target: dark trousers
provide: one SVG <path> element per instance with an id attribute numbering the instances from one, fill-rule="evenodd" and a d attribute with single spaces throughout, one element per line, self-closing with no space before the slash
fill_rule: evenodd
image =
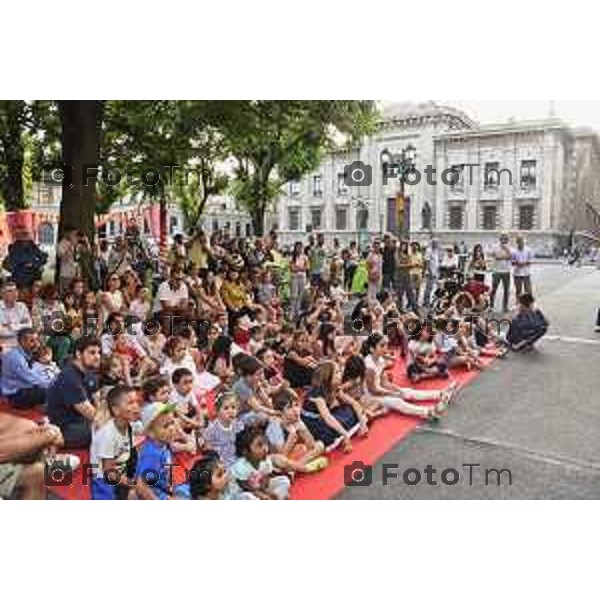
<path id="1" fill-rule="evenodd" d="M 406 295 L 408 309 L 415 311 L 417 310 L 414 294 L 414 290 L 410 276 L 409 271 L 404 271 L 400 272 L 396 272 L 395 284 L 396 288 L 398 307 L 399 311 L 404 309 L 404 296 Z"/>
<path id="2" fill-rule="evenodd" d="M 502 283 L 503 289 L 503 312 L 508 312 L 510 285 L 510 272 L 494 272 L 492 275 L 492 287 L 490 301 L 490 309 L 494 309 L 496 293 L 501 282 Z"/>
<path id="3" fill-rule="evenodd" d="M 357 265 L 353 265 L 346 267 L 346 268 L 344 272 L 344 284 L 345 288 L 349 290 L 351 288 L 354 275 L 356 271 L 357 267 Z"/>
<path id="4" fill-rule="evenodd" d="M 525 337 L 519 341 L 511 344 L 510 346 L 512 351 L 517 352 L 530 348 L 540 339 L 547 333 L 547 327 L 541 327 L 534 332 L 530 333 Z"/>
<path id="5" fill-rule="evenodd" d="M 531 277 L 529 276 L 514 276 L 515 291 L 517 300 L 523 293 L 532 294 Z"/>
<path id="6" fill-rule="evenodd" d="M 12 407 L 20 409 L 28 409 L 45 404 L 45 390 L 35 387 L 20 390 L 15 394 L 7 397 L 8 402 Z"/>
<path id="7" fill-rule="evenodd" d="M 383 272 L 382 277 L 383 277 L 382 286 L 383 290 L 389 292 L 393 290 L 394 286 L 394 273 L 392 272 Z"/>
<path id="8" fill-rule="evenodd" d="M 64 440 L 64 449 L 89 449 L 91 442 L 91 425 L 86 421 L 84 422 L 80 422 L 61 425 L 61 429 Z"/>

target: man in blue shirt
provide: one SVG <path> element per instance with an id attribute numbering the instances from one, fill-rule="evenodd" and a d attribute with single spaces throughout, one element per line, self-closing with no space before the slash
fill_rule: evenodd
<path id="1" fill-rule="evenodd" d="M 41 373 L 33 370 L 32 352 L 39 347 L 39 338 L 37 332 L 30 328 L 23 328 L 17 334 L 17 346 L 11 349 L 7 354 L 2 357 L 2 392 L 12 406 L 23 409 L 34 407 L 45 403 L 45 391 L 48 381 Z"/>
<path id="2" fill-rule="evenodd" d="M 51 422 L 59 427 L 63 435 L 65 448 L 89 448 L 91 441 L 91 425 L 96 413 L 96 409 L 93 402 L 93 395 L 97 388 L 96 373 L 100 366 L 101 356 L 100 343 L 98 339 L 90 337 L 82 337 L 75 343 L 75 355 L 72 361 L 64 367 L 47 392 L 48 416 Z"/>

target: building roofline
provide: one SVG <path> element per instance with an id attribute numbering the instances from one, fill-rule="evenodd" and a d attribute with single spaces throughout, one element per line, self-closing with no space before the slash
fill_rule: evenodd
<path id="1" fill-rule="evenodd" d="M 512 133 L 517 133 L 525 131 L 562 130 L 572 133 L 575 131 L 567 123 L 559 119 L 543 119 L 541 120 L 515 120 L 504 123 L 488 124 L 482 125 L 475 129 L 471 129 L 443 132 L 434 135 L 433 138 L 438 140 L 462 137 L 473 137 L 495 135 L 504 135 Z"/>

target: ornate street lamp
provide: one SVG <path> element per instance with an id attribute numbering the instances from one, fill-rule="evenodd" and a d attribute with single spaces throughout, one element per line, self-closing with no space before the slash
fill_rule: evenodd
<path id="1" fill-rule="evenodd" d="M 411 143 L 398 153 L 393 155 L 386 147 L 381 153 L 380 157 L 382 172 L 383 183 L 386 184 L 389 178 L 395 178 L 399 179 L 399 192 L 396 199 L 396 227 L 398 238 L 407 238 L 410 232 L 410 197 L 405 195 L 405 185 L 407 174 L 411 172 L 415 167 L 417 154 L 416 149 Z"/>

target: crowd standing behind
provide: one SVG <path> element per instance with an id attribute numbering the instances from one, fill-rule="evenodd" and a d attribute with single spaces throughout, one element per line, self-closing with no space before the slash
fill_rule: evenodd
<path id="1" fill-rule="evenodd" d="M 483 356 L 505 356 L 507 349 L 530 351 L 549 325 L 534 303 L 530 269 L 533 255 L 520 237 L 513 248 L 504 234 L 487 258 L 481 246 L 444 248 L 433 238 L 425 248 L 387 234 L 362 251 L 355 242 L 343 249 L 336 239 L 330 247 L 321 232 L 282 250 L 275 232 L 262 239 L 238 239 L 221 230 L 210 235 L 198 230 L 188 239 L 176 235 L 166 264 L 159 264 L 132 223 L 123 237 L 94 244 L 78 231 L 66 230 L 57 250 L 59 269 L 56 284 L 42 281 L 40 263 L 29 265 L 29 279 L 11 277 L 3 283 L 0 304 L 0 343 L 2 350 L 2 396 L 16 410 L 36 407 L 47 416 L 38 423 L 0 412 L 0 497 L 44 497 L 43 465 L 50 460 L 78 464 L 68 450 L 89 450 L 93 469 L 93 499 L 283 499 L 289 496 L 291 482 L 298 473 L 312 474 L 328 467 L 327 454 L 335 448 L 351 453 L 355 436 L 366 436 L 373 421 L 393 411 L 429 420 L 439 420 L 456 395 L 456 384 L 450 380 L 453 369 L 484 369 Z M 499 285 L 503 286 L 502 309 L 508 314 L 512 274 L 516 303 L 510 335 L 486 330 L 482 318 L 493 305 Z M 440 391 L 425 391 L 399 386 L 392 375 L 399 356 L 403 356 L 411 383 L 437 378 L 443 382 Z M 191 477 L 181 482 L 172 476 L 172 462 L 193 466 Z M 460 324 L 455 336 L 445 330 L 449 321 Z M 29 242 L 25 244 L 27 256 L 38 256 Z M 4 264 L 8 271 L 15 263 L 14 256 Z M 429 325 L 412 331 L 415 321 Z"/>

